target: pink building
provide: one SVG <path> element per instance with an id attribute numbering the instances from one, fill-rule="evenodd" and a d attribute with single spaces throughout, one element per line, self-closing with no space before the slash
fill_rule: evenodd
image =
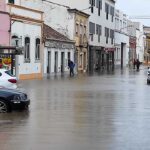
<path id="1" fill-rule="evenodd" d="M 0 45 L 7 46 L 11 45 L 10 44 L 10 18 L 9 13 L 6 12 L 6 4 L 5 0 L 0 0 Z"/>

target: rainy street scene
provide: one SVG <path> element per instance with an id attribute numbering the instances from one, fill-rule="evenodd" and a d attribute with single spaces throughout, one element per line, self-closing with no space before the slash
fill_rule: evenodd
<path id="1" fill-rule="evenodd" d="M 134 0 L 0 0 L 0 150 L 150 150 L 150 47 L 150 1 Z"/>
<path id="2" fill-rule="evenodd" d="M 40 80 L 21 81 L 19 86 L 25 88 L 31 100 L 31 103 L 28 110 L 22 111 L 16 111 L 6 114 L 5 113 L 0 115 L 0 150 L 78 150 L 128 150 L 126 149 L 135 150 L 146 150 L 150 149 L 149 141 L 150 142 L 149 136 L 150 134 L 149 126 L 150 122 L 150 99 L 149 101 L 150 93 L 150 87 L 147 83 L 147 76 L 145 66 L 139 72 L 132 70 L 117 71 L 112 74 L 99 75 L 99 74 L 90 76 L 86 75 L 79 75 L 72 78 L 68 76 L 53 77 Z"/>

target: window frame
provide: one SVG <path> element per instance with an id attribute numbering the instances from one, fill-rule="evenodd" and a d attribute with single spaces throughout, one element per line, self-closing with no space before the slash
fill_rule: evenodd
<path id="1" fill-rule="evenodd" d="M 25 37 L 25 42 L 23 43 L 25 43 L 25 47 L 24 58 L 25 63 L 30 63 L 30 38 L 29 37 Z M 27 38 L 28 40 L 27 42 L 26 40 Z"/>
<path id="2" fill-rule="evenodd" d="M 40 60 L 40 38 L 36 38 L 35 41 L 35 59 L 36 61 Z M 39 40 L 39 41 L 38 42 L 38 40 Z"/>

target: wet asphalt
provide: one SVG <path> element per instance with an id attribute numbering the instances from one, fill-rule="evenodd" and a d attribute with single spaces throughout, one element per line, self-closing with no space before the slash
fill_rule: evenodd
<path id="1" fill-rule="evenodd" d="M 28 111 L 23 111 L 19 112 L 13 111 L 12 113 L 4 114 L 0 114 L 0 150 L 150 150 L 150 86 L 146 84 L 146 67 L 142 67 L 139 72 L 127 69 L 122 71 L 117 70 L 113 73 L 108 74 L 80 75 L 71 78 L 67 75 L 61 76 L 56 76 L 45 78 L 41 80 L 34 80 L 20 81 L 19 86 L 21 89 L 26 91 L 31 100 L 31 104 Z"/>

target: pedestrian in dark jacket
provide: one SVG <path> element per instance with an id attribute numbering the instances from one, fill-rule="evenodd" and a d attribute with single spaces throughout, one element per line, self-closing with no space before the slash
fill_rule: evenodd
<path id="1" fill-rule="evenodd" d="M 74 69 L 75 65 L 73 61 L 69 60 L 68 61 L 68 66 L 70 70 L 70 77 L 73 76 L 74 76 Z"/>
<path id="2" fill-rule="evenodd" d="M 133 69 L 135 69 L 136 64 L 136 60 L 134 58 L 133 63 Z"/>
<path id="3" fill-rule="evenodd" d="M 139 59 L 137 59 L 136 62 L 137 71 L 139 71 L 140 63 Z"/>

